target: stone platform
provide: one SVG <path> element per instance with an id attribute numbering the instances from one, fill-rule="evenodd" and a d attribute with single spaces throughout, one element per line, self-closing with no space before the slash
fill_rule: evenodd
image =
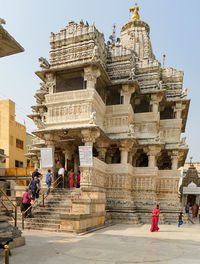
<path id="1" fill-rule="evenodd" d="M 23 264 L 27 263 L 32 264 L 55 264 L 66 263 L 92 264 L 96 263 L 101 264 L 147 263 L 178 264 L 191 263 L 195 264 L 199 263 L 200 255 L 199 249 L 200 237 L 200 225 L 185 225 L 180 228 L 175 225 L 160 225 L 160 231 L 155 233 L 149 231 L 150 225 L 140 225 L 136 226 L 130 225 L 116 225 L 82 236 L 78 235 L 31 231 L 24 231 L 23 234 L 27 241 L 26 246 L 12 250 L 13 255 L 10 259 L 10 264 L 18 263 Z"/>

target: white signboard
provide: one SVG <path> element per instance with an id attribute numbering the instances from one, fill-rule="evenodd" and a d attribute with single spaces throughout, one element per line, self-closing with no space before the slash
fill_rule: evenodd
<path id="1" fill-rule="evenodd" d="M 183 187 L 183 194 L 200 194 L 200 187 Z"/>
<path id="2" fill-rule="evenodd" d="M 41 166 L 42 168 L 46 168 L 53 167 L 54 163 L 53 150 L 52 148 L 42 148 L 40 149 L 41 157 Z"/>
<path id="3" fill-rule="evenodd" d="M 93 147 L 91 146 L 79 146 L 79 154 L 80 166 L 93 166 Z"/>

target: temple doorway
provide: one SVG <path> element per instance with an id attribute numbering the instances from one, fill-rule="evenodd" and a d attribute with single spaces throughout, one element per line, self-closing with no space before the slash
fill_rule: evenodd
<path id="1" fill-rule="evenodd" d="M 187 197 L 187 203 L 191 206 L 193 206 L 196 202 L 196 195 L 192 194 L 189 194 Z"/>

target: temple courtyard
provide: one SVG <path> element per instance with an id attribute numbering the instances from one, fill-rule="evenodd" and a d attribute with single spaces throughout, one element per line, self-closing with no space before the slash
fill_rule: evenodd
<path id="1" fill-rule="evenodd" d="M 10 264 L 23 264 L 27 263 L 32 264 L 58 264 L 62 263 L 79 264 L 92 264 L 96 263 L 100 264 L 107 263 L 111 264 L 134 263 L 182 263 L 200 263 L 200 253 L 199 249 L 200 239 L 200 226 L 186 224 L 179 228 L 175 225 L 160 225 L 160 231 L 155 233 L 149 233 L 150 225 L 144 225 L 135 226 L 131 225 L 115 225 L 99 230 L 95 232 L 82 235 L 77 235 L 60 233 L 33 231 L 24 231 L 23 234 L 26 239 L 26 245 L 12 250 L 12 257 L 10 257 Z"/>

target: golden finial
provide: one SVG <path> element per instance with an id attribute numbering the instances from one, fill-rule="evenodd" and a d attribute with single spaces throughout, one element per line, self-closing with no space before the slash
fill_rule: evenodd
<path id="1" fill-rule="evenodd" d="M 135 6 L 130 8 L 130 12 L 133 12 L 133 14 L 131 18 L 132 20 L 139 19 L 140 19 L 139 12 L 138 14 L 139 8 L 139 7 L 136 2 Z"/>

